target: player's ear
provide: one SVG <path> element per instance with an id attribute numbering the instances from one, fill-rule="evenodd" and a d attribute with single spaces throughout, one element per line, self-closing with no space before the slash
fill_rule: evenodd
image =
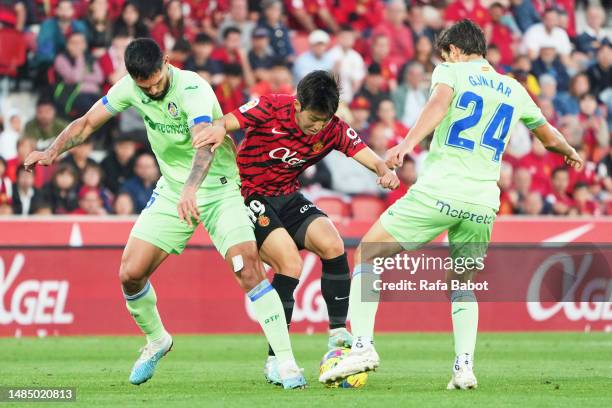
<path id="1" fill-rule="evenodd" d="M 164 66 L 165 65 L 169 64 L 169 55 L 165 54 L 167 55 L 164 55 L 163 62 Z"/>
<path id="2" fill-rule="evenodd" d="M 294 102 L 294 107 L 296 112 L 301 112 L 301 103 L 296 99 Z"/>

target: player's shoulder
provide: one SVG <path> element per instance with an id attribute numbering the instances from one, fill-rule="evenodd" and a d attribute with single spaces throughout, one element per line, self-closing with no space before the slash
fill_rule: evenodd
<path id="1" fill-rule="evenodd" d="M 179 87 L 178 91 L 182 92 L 195 91 L 201 90 L 202 88 L 207 89 L 211 88 L 211 85 L 203 78 L 197 73 L 193 71 L 179 69 L 173 66 L 174 71 L 177 77 L 177 86 Z"/>
<path id="2" fill-rule="evenodd" d="M 267 98 L 267 101 L 272 104 L 279 107 L 290 104 L 294 103 L 294 102 L 296 98 L 294 95 L 284 94 L 268 94 L 263 96 L 263 98 Z"/>

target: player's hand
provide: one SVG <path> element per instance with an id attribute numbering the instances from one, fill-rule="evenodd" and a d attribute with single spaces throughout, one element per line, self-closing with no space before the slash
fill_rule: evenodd
<path id="1" fill-rule="evenodd" d="M 37 164 L 45 166 L 51 165 L 54 161 L 56 157 L 47 151 L 32 151 L 26 158 L 23 163 L 26 170 L 31 172 Z"/>
<path id="2" fill-rule="evenodd" d="M 384 175 L 377 178 L 377 184 L 378 184 L 384 188 L 388 189 L 393 190 L 399 187 L 400 183 L 400 182 L 395 172 L 393 171 L 388 170 Z"/>
<path id="3" fill-rule="evenodd" d="M 406 155 L 412 152 L 412 150 L 405 141 L 404 141 L 399 144 L 393 147 L 387 151 L 385 156 L 386 164 L 389 168 L 395 168 L 400 166 L 403 164 L 404 158 Z"/>
<path id="4" fill-rule="evenodd" d="M 584 165 L 584 161 L 580 155 L 573 149 L 572 148 L 572 153 L 568 155 L 564 158 L 566 164 L 572 167 L 577 170 L 580 170 Z"/>
<path id="5" fill-rule="evenodd" d="M 211 152 L 214 152 L 223 142 L 226 135 L 226 131 L 224 127 L 217 125 L 213 125 L 205 128 L 193 136 L 192 143 L 193 147 L 197 149 L 201 148 L 208 145 L 212 145 L 211 148 Z"/>
<path id="6" fill-rule="evenodd" d="M 177 207 L 180 222 L 186 222 L 190 228 L 193 227 L 193 223 L 192 219 L 195 219 L 198 223 L 200 214 L 197 204 L 195 191 L 191 189 L 184 189 L 181 194 Z"/>

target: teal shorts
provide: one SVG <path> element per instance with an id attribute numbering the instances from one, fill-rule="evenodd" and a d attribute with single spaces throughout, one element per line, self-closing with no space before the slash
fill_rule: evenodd
<path id="1" fill-rule="evenodd" d="M 450 244 L 451 256 L 470 256 L 474 257 L 483 256 L 489 243 L 496 212 L 493 208 L 442 197 L 437 198 L 419 191 L 410 190 L 407 194 L 392 205 L 382 214 L 380 220 L 383 227 L 406 251 L 416 249 L 431 241 L 448 229 L 448 239 Z"/>
<path id="2" fill-rule="evenodd" d="M 205 198 L 199 197 L 197 202 L 200 213 L 200 219 L 201 223 L 207 231 L 214 245 L 220 254 L 224 257 L 230 247 L 244 242 L 255 241 L 253 226 L 249 218 L 243 199 L 237 186 L 234 188 L 226 188 L 215 194 L 209 194 Z M 181 254 L 198 225 L 189 227 L 187 223 L 179 220 L 177 206 L 179 195 L 169 191 L 168 186 L 158 185 L 147 204 L 134 225 L 130 235 L 150 243 L 171 254 Z"/>

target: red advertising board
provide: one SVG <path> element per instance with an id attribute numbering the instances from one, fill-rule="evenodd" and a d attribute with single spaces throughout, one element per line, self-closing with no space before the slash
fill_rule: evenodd
<path id="1" fill-rule="evenodd" d="M 0 221 L 0 336 L 31 335 L 136 334 L 138 330 L 125 308 L 117 274 L 123 245 L 134 220 L 106 220 L 81 218 L 40 221 L 10 220 Z M 248 300 L 237 285 L 222 258 L 209 246 L 206 234 L 201 230 L 183 255 L 169 257 L 153 277 L 160 312 L 168 329 L 174 333 L 255 332 L 259 329 L 250 312 Z M 612 330 L 612 304 L 608 302 L 484 302 L 480 304 L 480 329 L 485 331 L 586 330 Z M 582 242 L 609 243 L 612 236 L 612 219 L 575 219 L 563 220 L 535 219 L 503 219 L 496 222 L 493 238 L 494 242 Z M 451 329 L 448 302 L 383 302 L 379 308 L 377 331 L 447 331 Z M 296 291 L 296 305 L 292 332 L 325 331 L 327 315 L 319 284 L 321 266 L 317 257 L 305 252 L 302 280 Z M 343 235 L 351 241 L 357 240 L 369 226 L 362 224 L 348 223 L 340 226 Z M 612 287 L 612 281 L 600 283 Z"/>

